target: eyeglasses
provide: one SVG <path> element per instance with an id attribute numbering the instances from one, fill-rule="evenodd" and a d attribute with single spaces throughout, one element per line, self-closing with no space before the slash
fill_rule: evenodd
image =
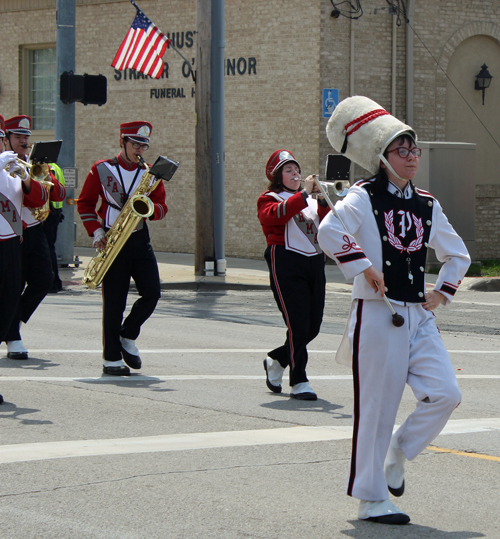
<path id="1" fill-rule="evenodd" d="M 146 151 L 149 149 L 149 145 L 147 144 L 142 144 L 135 142 L 131 142 L 133 149 L 137 150 L 140 149 Z"/>
<path id="2" fill-rule="evenodd" d="M 423 151 L 419 148 L 415 148 L 411 149 L 411 150 L 405 147 L 399 147 L 397 148 L 389 151 L 386 153 L 390 153 L 396 151 L 397 151 L 399 156 L 402 158 L 406 158 L 408 157 L 410 153 L 415 157 L 420 157 L 421 155 L 421 151 Z"/>

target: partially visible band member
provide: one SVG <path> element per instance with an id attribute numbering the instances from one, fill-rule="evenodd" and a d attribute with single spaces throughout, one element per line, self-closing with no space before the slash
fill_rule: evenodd
<path id="1" fill-rule="evenodd" d="M 43 228 L 47 241 L 51 257 L 52 269 L 54 275 L 52 287 L 49 292 L 56 293 L 60 292 L 63 289 L 61 280 L 59 275 L 57 257 L 55 246 L 57 239 L 57 233 L 59 224 L 64 220 L 63 207 L 63 201 L 57 202 L 51 200 L 49 208 L 50 212 L 48 216 L 42 223 Z M 50 163 L 49 165 L 52 173 L 57 179 L 61 185 L 65 186 L 65 180 L 63 170 L 55 163 Z"/>
<path id="2" fill-rule="evenodd" d="M 9 359 L 28 360 L 28 351 L 22 342 L 20 330 L 22 322 L 27 323 L 52 286 L 53 280 L 52 266 L 50 253 L 41 222 L 34 217 L 28 207 L 23 207 L 21 214 L 22 219 L 26 226 L 21 246 L 22 262 L 21 283 L 19 288 L 20 300 L 9 329 L 4 339 L 7 343 Z M 24 161 L 28 161 L 29 151 L 29 140 L 31 133 L 31 117 L 24 115 L 19 115 L 5 120 L 5 148 L 14 152 Z M 49 199 L 55 201 L 65 200 L 65 189 L 57 180 L 51 172 L 46 179 L 54 184 L 50 190 Z"/>
<path id="3" fill-rule="evenodd" d="M 23 223 L 21 216 L 23 204 L 27 207 L 42 207 L 47 198 L 47 191 L 40 183 L 32 181 L 26 172 L 24 181 L 15 173 L 21 170 L 16 161 L 16 154 L 11 151 L 1 151 L 0 156 L 0 341 L 5 341 L 20 299 L 19 291 L 21 286 L 21 241 L 23 234 Z M 0 149 L 3 149 L 3 142 L 5 135 L 5 127 L 4 118 L 0 114 Z M 4 401 L 0 394 L 0 402 Z"/>
<path id="4" fill-rule="evenodd" d="M 142 363 L 136 343 L 141 327 L 153 313 L 161 294 L 159 273 L 156 258 L 151 244 L 146 220 L 142 220 L 131 235 L 108 270 L 102 281 L 103 315 L 103 373 L 116 376 L 130 375 L 130 368 L 141 369 Z M 146 170 L 139 165 L 139 158 L 148 150 L 152 125 L 144 120 L 120 124 L 119 155 L 111 159 L 97 161 L 91 168 L 78 199 L 78 211 L 89 236 L 93 237 L 93 246 L 101 250 L 106 244 L 105 234 L 117 219 L 123 206 L 136 189 Z M 159 220 L 165 217 L 167 210 L 164 185 L 161 181 L 148 196 L 154 204 L 154 211 L 149 220 Z M 123 320 L 131 277 L 135 282 L 139 296 L 127 317 Z"/>
<path id="5" fill-rule="evenodd" d="M 319 203 L 310 196 L 315 188 L 313 175 L 306 178 L 304 189 L 300 188 L 301 174 L 300 165 L 291 152 L 277 149 L 270 157 L 266 166 L 266 175 L 269 182 L 268 188 L 257 200 L 258 216 L 268 245 L 265 254 L 270 273 L 270 281 L 275 300 L 287 327 L 285 344 L 269 352 L 264 362 L 267 388 L 276 393 L 282 392 L 282 380 L 285 369 L 289 366 L 290 397 L 301 400 L 317 400 L 317 395 L 309 384 L 306 372 L 308 357 L 307 346 L 319 333 L 323 315 L 325 296 L 325 257 L 317 241 L 317 228 L 321 219 L 330 210 L 324 202 Z"/>

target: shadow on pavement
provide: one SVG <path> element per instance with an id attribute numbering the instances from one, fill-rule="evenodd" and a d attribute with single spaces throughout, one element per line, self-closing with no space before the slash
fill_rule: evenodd
<path id="1" fill-rule="evenodd" d="M 24 370 L 43 371 L 53 367 L 57 367 L 61 364 L 48 360 L 35 357 L 30 357 L 26 360 L 14 360 L 8 359 L 5 354 L 0 363 L 0 368 L 11 368 L 18 367 Z"/>
<path id="2" fill-rule="evenodd" d="M 270 409 L 288 411 L 301 411 L 322 413 L 326 413 L 330 414 L 337 419 L 350 419 L 352 414 L 342 414 L 335 411 L 345 407 L 342 405 L 334 404 L 323 399 L 319 399 L 316 401 L 302 401 L 290 398 L 288 394 L 286 394 L 276 394 L 275 397 L 284 397 L 277 400 L 261 404 L 262 407 Z"/>
<path id="3" fill-rule="evenodd" d="M 83 383 L 91 384 L 123 386 L 135 388 L 142 388 L 151 389 L 155 391 L 163 392 L 178 391 L 174 389 L 155 387 L 158 384 L 165 384 L 167 381 L 153 377 L 149 377 L 145 380 L 140 374 L 141 378 L 134 380 L 134 375 L 123 377 L 116 377 L 103 375 L 100 379 L 87 379 L 83 378 L 76 380 Z"/>
<path id="4" fill-rule="evenodd" d="M 11 419 L 16 420 L 20 423 L 24 425 L 40 425 L 53 424 L 53 422 L 48 420 L 32 420 L 23 418 L 24 415 L 36 413 L 42 411 L 38 409 L 24 408 L 18 407 L 13 403 L 6 401 L 5 400 L 0 409 L 0 419 Z"/>
<path id="5" fill-rule="evenodd" d="M 481 533 L 469 531 L 457 531 L 449 532 L 426 526 L 411 523 L 404 526 L 394 526 L 356 520 L 347 521 L 354 526 L 354 529 L 340 531 L 342 534 L 357 539 L 378 539 L 383 537 L 385 539 L 401 539 L 402 536 L 406 539 L 420 539 L 426 537 L 431 537 L 434 539 L 469 539 L 481 537 L 486 537 Z"/>

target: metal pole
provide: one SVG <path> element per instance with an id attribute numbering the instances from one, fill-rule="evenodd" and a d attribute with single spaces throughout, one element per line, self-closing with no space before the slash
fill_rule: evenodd
<path id="1" fill-rule="evenodd" d="M 59 94 L 60 75 L 66 71 L 75 71 L 75 34 L 76 12 L 75 0 L 56 0 L 57 24 L 56 58 L 57 90 L 55 117 L 55 139 L 63 141 L 57 164 L 62 168 L 75 166 L 75 103 L 67 104 L 62 103 Z M 74 220 L 74 205 L 70 205 L 65 201 L 63 205 L 64 221 L 59 225 L 56 246 L 57 259 L 59 264 L 67 265 L 74 262 L 75 225 Z M 66 200 L 74 198 L 75 189 L 66 187 Z"/>
<path id="2" fill-rule="evenodd" d="M 224 67 L 225 33 L 224 29 L 225 17 L 225 0 L 212 0 L 212 26 L 211 87 L 211 115 L 212 145 L 211 149 L 212 161 L 212 181 L 213 197 L 215 268 L 218 275 L 225 275 L 225 250 L 224 246 L 225 240 L 225 157 L 224 134 Z"/>

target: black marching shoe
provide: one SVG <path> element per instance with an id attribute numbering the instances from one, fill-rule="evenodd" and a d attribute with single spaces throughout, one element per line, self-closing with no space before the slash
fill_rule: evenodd
<path id="1" fill-rule="evenodd" d="M 289 397 L 299 400 L 304 400 L 313 401 L 317 400 L 317 395 L 307 382 L 303 382 L 297 384 L 293 386 Z"/>
<path id="2" fill-rule="evenodd" d="M 142 363 L 140 356 L 132 354 L 128 352 L 122 347 L 121 352 L 122 350 L 122 356 L 124 361 L 130 368 L 135 369 L 141 369 Z"/>
<path id="3" fill-rule="evenodd" d="M 103 374 L 111 375 L 116 376 L 129 376 L 130 374 L 130 370 L 127 366 L 123 365 L 119 365 L 121 366 L 103 366 Z"/>
<path id="4" fill-rule="evenodd" d="M 121 350 L 123 359 L 128 366 L 133 369 L 140 369 L 142 365 L 141 359 L 139 355 L 139 351 L 135 344 L 135 340 L 130 339 L 120 336 Z"/>
<path id="5" fill-rule="evenodd" d="M 410 517 L 404 513 L 391 502 L 389 500 L 375 501 L 370 501 L 360 500 L 360 503 L 358 513 L 358 519 L 382 524 L 397 525 L 404 525 L 410 523 Z"/>
<path id="6" fill-rule="evenodd" d="M 8 351 L 7 356 L 8 359 L 19 360 L 28 360 L 28 350 L 24 346 L 21 339 L 14 341 L 6 341 Z"/>
<path id="7" fill-rule="evenodd" d="M 398 439 L 396 434 L 392 434 L 390 443 L 384 464 L 384 471 L 386 478 L 389 492 L 396 497 L 400 497 L 404 494 L 405 488 L 404 471 L 406 459 L 404 454 L 399 445 Z"/>
<path id="8" fill-rule="evenodd" d="M 278 362 L 274 362 L 272 358 L 267 357 L 263 363 L 266 374 L 266 384 L 269 390 L 275 393 L 282 393 L 282 388 L 281 384 L 284 370 Z M 274 384 L 271 382 L 275 382 Z"/>

